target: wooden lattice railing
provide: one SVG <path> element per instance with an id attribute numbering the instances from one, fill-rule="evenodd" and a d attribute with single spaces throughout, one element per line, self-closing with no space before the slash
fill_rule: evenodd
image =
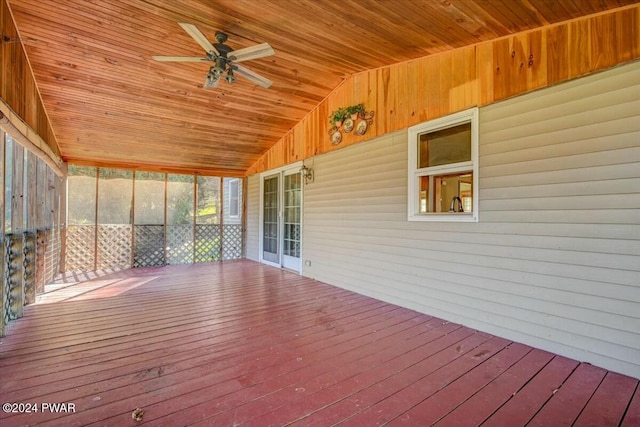
<path id="1" fill-rule="evenodd" d="M 243 229 L 241 224 L 207 224 L 141 225 L 98 225 L 97 231 L 94 225 L 75 225 L 67 227 L 66 238 L 65 271 L 89 271 L 97 269 L 143 267 L 173 264 L 188 264 L 196 262 L 207 262 L 238 259 L 242 257 Z"/>

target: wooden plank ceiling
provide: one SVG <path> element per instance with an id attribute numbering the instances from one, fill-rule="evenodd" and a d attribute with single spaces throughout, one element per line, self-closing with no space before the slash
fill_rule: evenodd
<path id="1" fill-rule="evenodd" d="M 182 0 L 8 0 L 64 160 L 79 163 L 161 170 L 199 171 L 204 174 L 240 175 L 347 77 L 355 73 L 630 4 L 638 0 L 408 0 L 380 1 L 352 0 Z M 275 56 L 244 62 L 245 66 L 274 81 L 268 90 L 240 78 L 233 86 L 222 81 L 217 89 L 202 88 L 210 63 L 160 63 L 152 60 L 151 55 L 203 56 L 203 50 L 177 23 L 193 23 L 212 41 L 218 29 L 230 35 L 227 44 L 236 50 L 267 41 L 276 51 Z"/>

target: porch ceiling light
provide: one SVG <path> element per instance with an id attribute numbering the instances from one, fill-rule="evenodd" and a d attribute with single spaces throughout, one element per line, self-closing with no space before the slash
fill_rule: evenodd
<path id="1" fill-rule="evenodd" d="M 309 184 L 309 183 L 314 181 L 314 171 L 310 168 L 303 164 L 300 170 L 300 172 L 303 178 L 304 178 L 305 184 Z"/>

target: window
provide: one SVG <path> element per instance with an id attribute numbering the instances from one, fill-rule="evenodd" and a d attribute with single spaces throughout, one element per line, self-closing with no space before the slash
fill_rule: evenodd
<path id="1" fill-rule="evenodd" d="M 408 221 L 478 221 L 478 110 L 476 108 L 410 127 L 408 133 L 408 192 Z"/>
<path id="2" fill-rule="evenodd" d="M 229 193 L 228 191 L 229 197 L 229 218 L 239 218 L 239 185 L 240 179 L 229 179 Z"/>

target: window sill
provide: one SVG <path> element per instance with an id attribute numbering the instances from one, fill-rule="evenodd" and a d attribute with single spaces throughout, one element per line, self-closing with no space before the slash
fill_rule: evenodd
<path id="1" fill-rule="evenodd" d="M 412 214 L 408 216 L 408 221 L 415 221 L 438 222 L 478 222 L 478 218 L 477 214 L 473 213 L 457 213 L 435 214 Z"/>

